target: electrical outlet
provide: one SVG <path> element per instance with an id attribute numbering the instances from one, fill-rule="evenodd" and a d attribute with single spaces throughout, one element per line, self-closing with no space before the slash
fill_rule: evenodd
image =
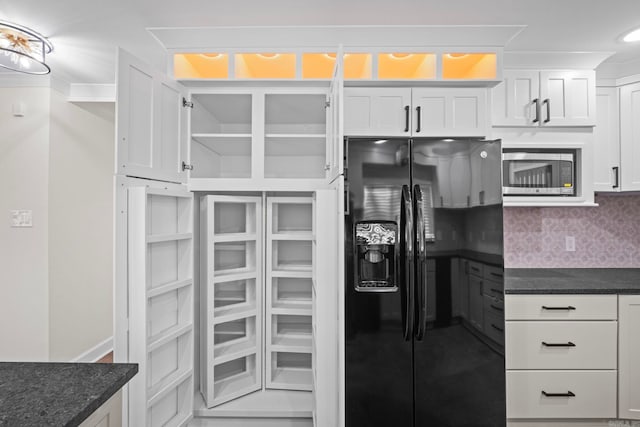
<path id="1" fill-rule="evenodd" d="M 573 236 L 565 236 L 565 249 L 566 251 L 570 251 L 572 252 L 576 250 L 575 247 L 575 237 Z"/>
<path id="2" fill-rule="evenodd" d="M 27 227 L 33 227 L 32 220 L 32 210 L 13 210 L 10 212 L 11 218 L 11 227 L 20 227 L 18 228 Z"/>

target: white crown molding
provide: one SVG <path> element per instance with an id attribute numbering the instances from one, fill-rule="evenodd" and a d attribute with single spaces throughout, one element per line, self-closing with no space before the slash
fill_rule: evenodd
<path id="1" fill-rule="evenodd" d="M 604 61 L 615 52 L 559 52 L 554 51 L 550 52 L 526 51 L 504 51 L 503 64 L 505 69 L 585 69 L 594 70 Z"/>
<path id="2" fill-rule="evenodd" d="M 504 47 L 527 26 L 521 25 L 450 25 L 444 26 L 290 26 L 268 27 L 264 26 L 248 27 L 156 27 L 147 29 L 166 50 L 201 51 L 208 49 L 217 51 L 259 48 L 293 48 L 320 49 L 335 48 L 340 45 L 350 46 L 397 47 L 420 47 L 424 48 L 444 46 L 489 47 Z"/>

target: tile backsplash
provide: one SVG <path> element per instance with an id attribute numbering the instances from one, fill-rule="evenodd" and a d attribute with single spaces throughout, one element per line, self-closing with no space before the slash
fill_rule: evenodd
<path id="1" fill-rule="evenodd" d="M 504 208 L 504 259 L 506 268 L 640 268 L 640 195 L 599 194 L 595 197 L 599 207 L 528 207 L 512 207 Z M 575 237 L 575 251 L 566 251 L 565 240 L 567 236 Z"/>

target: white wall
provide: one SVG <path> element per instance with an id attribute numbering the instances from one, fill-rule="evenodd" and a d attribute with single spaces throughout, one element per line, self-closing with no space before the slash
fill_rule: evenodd
<path id="1" fill-rule="evenodd" d="M 0 360 L 45 361 L 73 360 L 112 337 L 113 313 L 112 289 L 113 224 L 114 104 L 89 104 L 82 106 L 69 103 L 60 92 L 50 89 L 47 82 L 35 79 L 13 86 L 0 80 L 0 278 Z M 10 228 L 10 210 L 33 210 L 33 228 Z M 16 117 L 11 109 L 18 102 L 25 106 L 25 117 Z"/>
<path id="2" fill-rule="evenodd" d="M 48 192 L 49 122 L 50 88 L 0 88 L 0 278 L 0 360 L 23 360 L 28 361 L 47 360 L 49 353 L 48 321 L 49 317 L 47 238 L 48 240 Z M 10 228 L 10 210 L 25 209 L 33 211 L 33 228 Z M 26 109 L 24 117 L 15 117 L 12 113 L 12 104 L 23 102 Z"/>
<path id="3" fill-rule="evenodd" d="M 114 103 L 89 103 L 78 105 L 68 102 L 60 92 L 51 91 L 50 131 L 49 196 L 49 335 L 50 360 L 55 361 L 70 361 L 113 336 L 113 289 L 112 285 L 113 233 Z"/>

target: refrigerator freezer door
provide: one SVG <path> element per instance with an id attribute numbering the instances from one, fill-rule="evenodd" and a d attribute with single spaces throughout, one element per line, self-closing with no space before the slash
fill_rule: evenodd
<path id="1" fill-rule="evenodd" d="M 402 307 L 407 305 L 408 292 L 400 292 L 405 284 L 399 278 L 396 292 L 357 292 L 355 288 L 357 277 L 355 233 L 357 223 L 368 221 L 378 222 L 389 221 L 397 224 L 396 255 L 400 252 L 406 239 L 401 231 L 402 216 L 412 216 L 402 202 L 402 187 L 409 184 L 410 171 L 408 140 L 389 140 L 377 143 L 372 139 L 349 139 L 347 143 L 349 206 L 345 219 L 345 409 L 346 425 L 350 427 L 413 427 L 413 402 L 412 341 L 405 341 L 405 333 L 412 334 L 407 329 L 407 319 L 402 317 Z M 396 256 L 396 274 L 400 277 L 400 265 Z M 403 268 L 401 276 L 407 276 Z"/>

